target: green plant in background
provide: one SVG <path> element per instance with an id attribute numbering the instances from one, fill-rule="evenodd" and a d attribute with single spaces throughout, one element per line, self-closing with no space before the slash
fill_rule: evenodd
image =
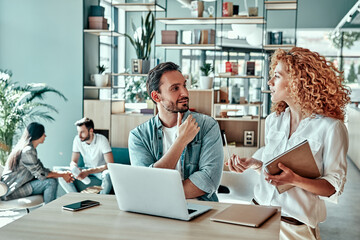
<path id="1" fill-rule="evenodd" d="M 204 63 L 203 66 L 200 67 L 200 69 L 203 74 L 203 76 L 210 76 L 208 75 L 212 72 L 214 72 L 214 67 L 210 66 L 212 65 L 208 63 Z"/>
<path id="2" fill-rule="evenodd" d="M 146 85 L 146 77 L 131 77 L 131 76 L 126 78 L 125 96 L 125 100 L 128 102 L 137 103 L 145 102 L 146 99 L 149 99 L 149 96 L 147 92 Z"/>
<path id="3" fill-rule="evenodd" d="M 353 83 L 357 80 L 357 76 L 355 70 L 354 62 L 353 61 L 350 67 L 349 73 L 347 77 L 347 82 L 349 83 Z"/>
<path id="4" fill-rule="evenodd" d="M 332 44 L 336 49 L 340 49 L 343 43 L 343 47 L 345 47 L 349 49 L 354 45 L 354 42 L 360 39 L 360 32 L 345 31 L 343 32 L 337 31 L 335 32 L 330 32 L 329 35 L 329 39 L 331 40 Z M 341 39 L 343 36 L 343 42 Z"/>
<path id="5" fill-rule="evenodd" d="M 12 75 L 11 71 L 7 70 L 0 70 L 0 145 L 0 164 L 4 165 L 6 159 L 12 148 L 14 136 L 22 131 L 24 126 L 31 121 L 44 120 L 53 121 L 54 119 L 48 112 L 59 112 L 51 105 L 43 102 L 45 94 L 50 92 L 54 93 L 67 102 L 67 98 L 60 92 L 42 83 L 32 83 L 28 84 L 23 87 L 17 85 L 17 83 L 13 83 L 10 79 Z"/>
<path id="6" fill-rule="evenodd" d="M 101 65 L 97 66 L 98 70 L 99 75 L 100 74 L 104 73 L 107 68 L 105 65 L 103 65 L 99 66 Z"/>
<path id="7" fill-rule="evenodd" d="M 138 59 L 148 60 L 151 52 L 151 44 L 155 35 L 155 20 L 154 16 L 150 10 L 146 17 L 145 22 L 142 16 L 141 19 L 141 24 L 140 31 L 138 31 L 132 20 L 131 25 L 134 32 L 134 38 L 133 38 L 129 35 L 125 33 L 124 35 L 130 40 L 130 42 L 135 49 L 136 53 Z"/>

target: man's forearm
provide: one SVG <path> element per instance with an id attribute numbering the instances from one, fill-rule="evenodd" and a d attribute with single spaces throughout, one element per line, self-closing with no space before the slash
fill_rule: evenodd
<path id="1" fill-rule="evenodd" d="M 195 185 L 192 183 L 190 179 L 187 179 L 183 181 L 183 186 L 185 194 L 186 199 L 195 198 L 201 196 L 205 194 L 205 192 L 200 189 Z"/>
<path id="2" fill-rule="evenodd" d="M 175 169 L 176 166 L 178 161 L 180 158 L 182 153 L 186 146 L 184 143 L 177 139 L 168 151 L 161 159 L 156 162 L 155 162 L 153 166 L 156 168 L 160 168 Z"/>
<path id="3" fill-rule="evenodd" d="M 87 173 L 89 176 L 89 174 L 93 174 L 102 172 L 107 169 L 107 165 L 105 164 L 106 165 L 102 165 L 95 168 L 91 168 L 82 170 L 82 171 Z"/>

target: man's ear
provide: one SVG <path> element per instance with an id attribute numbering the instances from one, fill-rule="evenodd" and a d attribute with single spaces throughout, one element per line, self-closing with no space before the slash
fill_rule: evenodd
<path id="1" fill-rule="evenodd" d="M 161 101 L 161 99 L 160 94 L 156 91 L 152 91 L 151 94 L 151 98 L 157 103 Z"/>
<path id="2" fill-rule="evenodd" d="M 89 131 L 90 134 L 94 133 L 94 129 L 92 128 L 90 128 Z"/>

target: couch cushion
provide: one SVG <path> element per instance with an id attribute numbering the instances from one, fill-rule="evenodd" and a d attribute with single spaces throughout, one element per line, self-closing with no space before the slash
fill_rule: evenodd
<path id="1" fill-rule="evenodd" d="M 113 155 L 114 157 L 114 161 L 115 163 L 126 164 L 130 165 L 130 161 L 129 152 L 128 148 L 117 148 L 113 147 L 112 150 Z M 78 166 L 82 167 L 83 166 L 84 166 L 83 160 L 81 154 L 78 162 Z"/>

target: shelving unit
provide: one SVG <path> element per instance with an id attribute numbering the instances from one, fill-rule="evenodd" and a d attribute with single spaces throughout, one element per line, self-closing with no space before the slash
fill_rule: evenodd
<path id="1" fill-rule="evenodd" d="M 196 111 L 210 116 L 214 118 L 219 123 L 220 129 L 225 130 L 225 131 L 229 145 L 230 154 L 239 154 L 242 156 L 251 156 L 258 148 L 261 144 L 260 140 L 261 127 L 261 103 L 232 104 L 219 103 L 215 103 L 215 95 L 217 91 L 212 89 L 205 90 L 189 89 L 189 97 L 190 101 L 189 106 Z M 247 117 L 232 117 L 222 118 L 216 115 L 218 108 L 223 106 L 238 107 L 253 107 L 257 108 L 259 114 L 250 119 L 246 116 Z M 244 138 L 244 131 L 247 130 L 254 131 L 255 135 L 255 146 L 244 146 L 243 142 Z"/>
<path id="2" fill-rule="evenodd" d="M 156 18 L 156 20 L 165 24 L 172 25 L 194 25 L 207 24 L 211 25 L 218 24 L 264 24 L 265 22 L 263 17 L 200 17 L 196 18 Z"/>
<path id="3" fill-rule="evenodd" d="M 260 146 L 261 118 L 261 103 L 233 104 L 216 103 L 215 99 L 219 100 L 219 96 L 216 96 L 220 90 L 213 90 L 189 89 L 190 108 L 198 112 L 211 116 L 218 121 L 220 128 L 226 132 L 228 141 L 236 143 L 235 145 L 230 147 L 232 153 L 242 154 L 240 156 L 251 156 Z M 266 21 L 263 16 L 249 17 L 238 16 L 226 17 L 219 16 L 216 14 L 223 14 L 215 9 L 215 17 L 200 17 L 196 18 L 192 17 L 172 17 L 156 18 L 156 20 L 168 26 L 179 25 L 200 25 L 198 26 L 210 25 L 214 25 L 215 32 L 222 31 L 224 25 L 239 24 L 251 24 L 262 25 L 266 23 Z M 227 52 L 232 50 L 222 45 L 222 40 L 217 37 L 214 44 L 157 44 L 156 47 L 171 50 L 184 50 L 188 49 L 195 50 L 222 51 Z M 249 109 L 250 108 L 257 108 L 257 115 L 252 117 L 234 117 L 222 118 L 217 115 L 217 108 L 227 107 L 225 106 L 238 108 L 237 107 Z M 249 84 L 254 79 L 261 82 L 263 78 L 262 76 L 232 76 L 222 75 L 218 74 L 215 78 L 226 79 L 228 83 L 230 79 L 241 79 Z M 243 143 L 244 130 L 254 131 L 255 135 L 255 146 L 244 146 Z M 253 52 L 262 52 L 262 47 L 260 47 Z M 244 48 L 244 51 L 251 51 L 254 49 Z M 220 4 L 216 2 L 215 7 Z"/>
<path id="4" fill-rule="evenodd" d="M 166 49 L 173 49 L 182 50 L 186 49 L 203 50 L 221 50 L 221 47 L 217 46 L 214 44 L 157 44 L 156 47 L 160 47 Z"/>
<path id="5" fill-rule="evenodd" d="M 272 10 L 283 11 L 295 11 L 295 16 L 294 25 L 295 23 L 294 32 L 294 40 L 295 44 L 266 44 L 263 46 L 264 50 L 269 51 L 273 51 L 279 48 L 286 50 L 288 50 L 295 46 L 296 46 L 296 39 L 297 19 L 297 1 L 264 1 L 265 11 L 264 16 L 265 14 L 265 19 L 268 19 L 268 11 L 274 11 Z M 267 33 L 267 22 L 265 22 L 265 34 L 264 39 L 268 40 L 266 35 Z"/>
<path id="6" fill-rule="evenodd" d="M 113 59 L 111 59 L 111 66 L 108 66 L 110 71 L 109 75 L 111 79 L 109 85 L 104 87 L 88 86 L 88 74 L 85 74 L 84 68 L 84 98 L 83 103 L 84 115 L 94 120 L 96 131 L 106 132 L 112 147 L 127 147 L 127 141 L 129 132 L 135 127 L 151 118 L 153 115 L 149 114 L 131 113 L 123 113 L 115 112 L 115 109 L 119 109 L 119 104 L 124 108 L 125 101 L 114 98 L 114 93 L 118 92 L 124 88 L 123 84 L 119 84 L 120 79 L 138 77 L 146 77 L 148 74 L 134 74 L 123 72 L 117 72 L 117 68 L 113 68 Z M 117 51 L 125 51 L 121 48 L 118 48 L 118 43 L 117 38 L 126 36 L 118 31 L 118 23 L 117 19 L 120 14 L 125 14 L 128 12 L 145 12 L 149 11 L 156 12 L 158 11 L 163 12 L 167 9 L 156 3 L 124 3 L 114 0 L 104 0 L 105 4 L 111 8 L 111 19 L 107 19 L 116 25 L 111 30 L 95 29 L 86 29 L 86 22 L 84 28 L 84 45 L 89 48 L 94 52 L 93 56 L 84 56 L 84 67 L 93 66 L 89 73 L 94 73 L 94 67 L 100 63 L 100 37 L 107 37 L 111 40 L 108 45 L 113 49 L 117 49 Z M 84 14 L 87 14 L 87 9 L 96 2 L 84 1 Z M 101 91 L 109 91 L 101 99 L 99 98 Z M 115 53 L 111 50 L 111 58 L 115 57 Z M 87 23 L 87 16 L 84 17 Z M 124 11 L 118 11 L 119 9 Z"/>
<path id="7" fill-rule="evenodd" d="M 123 37 L 124 35 L 120 33 L 114 31 L 108 30 L 88 29 L 84 29 L 84 33 L 94 34 L 95 35 L 99 36 L 116 37 Z"/>
<path id="8" fill-rule="evenodd" d="M 264 2 L 266 10 L 296 10 L 297 8 L 297 1 L 266 1 Z"/>
<path id="9" fill-rule="evenodd" d="M 264 54 L 268 55 L 267 56 L 267 66 L 269 63 L 270 54 L 274 51 L 280 48 L 287 51 L 291 49 L 296 46 L 297 36 L 296 38 L 297 30 L 297 9 L 298 1 L 264 1 L 264 17 L 267 21 L 264 25 L 264 34 L 263 38 L 269 43 L 268 36 L 268 29 L 267 27 L 270 21 L 269 22 L 268 12 L 277 11 L 276 13 L 280 14 L 287 11 L 293 12 L 295 14 L 294 21 L 294 44 L 287 44 L 289 43 L 281 44 L 264 44 L 263 47 Z M 269 94 L 271 93 L 267 86 L 261 91 L 264 96 L 264 106 L 266 111 L 270 111 L 270 98 Z"/>
<path id="10" fill-rule="evenodd" d="M 158 4 L 154 3 L 116 3 L 116 1 L 114 1 L 113 6 L 117 8 L 121 9 L 128 12 L 140 12 L 151 11 L 155 12 L 156 11 L 158 12 L 165 11 L 165 8 Z"/>

